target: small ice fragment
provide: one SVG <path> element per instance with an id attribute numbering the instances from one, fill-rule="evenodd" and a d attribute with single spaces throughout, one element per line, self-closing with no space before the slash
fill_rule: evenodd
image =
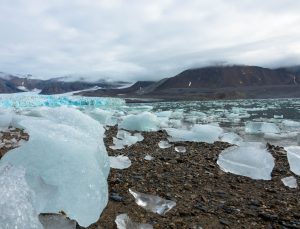
<path id="1" fill-rule="evenodd" d="M 143 158 L 146 160 L 150 161 L 154 159 L 152 156 L 148 155 L 147 155 Z"/>
<path id="2" fill-rule="evenodd" d="M 159 147 L 163 149 L 168 148 L 170 148 L 172 145 L 167 141 L 162 141 L 164 140 L 161 141 L 158 143 Z"/>
<path id="3" fill-rule="evenodd" d="M 113 141 L 114 145 L 113 146 L 109 146 L 110 148 L 115 150 L 118 149 L 122 149 L 126 146 L 130 146 L 138 142 L 143 140 L 145 138 L 139 133 L 135 133 L 133 136 L 131 133 L 124 130 L 119 130 L 116 137 L 113 137 Z"/>
<path id="4" fill-rule="evenodd" d="M 293 176 L 288 176 L 290 177 L 286 177 L 281 179 L 285 186 L 289 187 L 290 188 L 296 188 L 298 187 L 296 178 Z"/>
<path id="5" fill-rule="evenodd" d="M 76 229 L 76 221 L 74 220 L 72 220 L 61 214 L 56 214 L 50 213 L 52 214 L 41 214 L 39 215 L 39 219 L 44 228 L 45 229 Z"/>
<path id="6" fill-rule="evenodd" d="M 185 153 L 186 152 L 186 148 L 183 146 L 176 146 L 175 149 L 176 152 L 181 153 Z"/>
<path id="7" fill-rule="evenodd" d="M 117 228 L 120 229 L 153 229 L 152 225 L 148 224 L 140 224 L 132 221 L 127 214 L 121 214 L 117 216 L 115 222 L 117 224 Z"/>
<path id="8" fill-rule="evenodd" d="M 271 173 L 275 164 L 274 159 L 271 154 L 267 151 L 266 147 L 262 143 L 254 142 L 246 142 L 248 143 L 243 143 L 239 146 L 234 146 L 226 149 L 222 151 L 218 158 L 217 163 L 224 172 L 230 172 L 235 174 L 249 177 L 253 179 L 271 180 Z"/>
<path id="9" fill-rule="evenodd" d="M 110 163 L 110 167 L 116 169 L 125 169 L 130 167 L 131 165 L 131 160 L 126 156 L 120 155 L 116 157 L 111 156 L 109 157 Z"/>
<path id="10" fill-rule="evenodd" d="M 291 171 L 296 174 L 299 175 L 300 175 L 300 146 L 288 146 L 290 147 L 285 147 L 285 149 L 287 152 L 288 161 L 290 166 Z"/>
<path id="11" fill-rule="evenodd" d="M 163 215 L 176 206 L 176 202 L 175 201 L 167 200 L 157 196 L 151 195 L 146 194 L 133 191 L 134 190 L 129 189 L 129 192 L 134 196 L 135 200 L 136 203 L 143 208 L 150 211 L 158 214 Z"/>

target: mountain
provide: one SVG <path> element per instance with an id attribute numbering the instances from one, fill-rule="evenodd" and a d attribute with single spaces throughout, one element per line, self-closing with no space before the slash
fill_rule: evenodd
<path id="1" fill-rule="evenodd" d="M 36 89 L 41 90 L 40 94 L 54 94 L 63 93 L 82 90 L 95 87 L 95 86 L 103 88 L 117 88 L 128 84 L 128 82 L 118 81 L 113 81 L 99 80 L 96 82 L 70 81 L 69 79 L 68 82 L 64 82 L 62 78 L 56 78 L 48 80 L 33 79 L 29 77 L 25 76 L 18 76 L 4 73 L 0 71 L 0 93 L 13 93 L 25 91 L 30 91 Z"/>
<path id="2" fill-rule="evenodd" d="M 99 90 L 81 93 L 82 95 L 91 96 L 107 95 L 111 96 L 153 98 L 158 98 L 170 100 L 187 99 L 228 99 L 251 98 L 299 97 L 300 97 L 300 75 L 288 69 L 271 69 L 254 66 L 240 66 L 215 66 L 200 68 L 186 70 L 173 77 L 163 79 L 157 82 L 145 85 L 139 88 L 135 87 L 128 88 L 128 91 L 124 90 Z"/>

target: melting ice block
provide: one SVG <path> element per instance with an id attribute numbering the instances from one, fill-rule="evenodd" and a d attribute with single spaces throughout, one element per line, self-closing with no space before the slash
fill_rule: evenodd
<path id="1" fill-rule="evenodd" d="M 176 146 L 175 149 L 176 152 L 181 153 L 185 153 L 186 152 L 186 148 L 183 146 Z"/>
<path id="2" fill-rule="evenodd" d="M 87 113 L 93 118 L 98 121 L 103 125 L 105 125 L 112 126 L 117 124 L 117 120 L 113 117 L 113 113 L 109 111 L 98 108 L 96 108 L 92 110 Z"/>
<path id="3" fill-rule="evenodd" d="M 140 224 L 132 221 L 127 214 L 121 214 L 117 216 L 115 222 L 117 224 L 117 228 L 120 229 L 153 229 L 152 225 L 148 224 Z"/>
<path id="4" fill-rule="evenodd" d="M 212 143 L 219 140 L 219 139 L 223 132 L 223 129 L 218 126 L 207 124 L 199 125 L 201 124 L 197 125 L 194 125 L 190 130 L 178 129 L 170 128 L 166 128 L 166 130 L 172 141 L 186 141 L 203 142 Z"/>
<path id="5" fill-rule="evenodd" d="M 169 211 L 174 207 L 176 206 L 176 202 L 169 200 L 167 200 L 157 196 L 151 195 L 146 194 L 133 191 L 134 190 L 129 189 L 129 191 L 134 197 L 137 204 L 145 209 L 158 214 L 163 215 Z"/>
<path id="6" fill-rule="evenodd" d="M 158 143 L 158 144 L 161 149 L 171 148 L 169 147 L 173 146 L 167 141 L 163 141 L 163 140 Z"/>
<path id="7" fill-rule="evenodd" d="M 158 121 L 157 116 L 149 112 L 145 112 L 135 115 L 127 115 L 119 125 L 119 128 L 122 128 L 127 130 L 138 131 L 156 131 L 159 129 L 158 126 Z"/>
<path id="8" fill-rule="evenodd" d="M 273 123 L 261 122 L 247 122 L 245 126 L 245 132 L 250 134 L 271 133 L 275 133 L 273 134 L 280 133 L 280 130 L 277 125 Z"/>
<path id="9" fill-rule="evenodd" d="M 291 171 L 298 175 L 300 175 L 300 146 L 288 146 L 290 147 L 285 147 L 285 149 L 287 152 L 288 161 L 290 166 Z"/>
<path id="10" fill-rule="evenodd" d="M 115 157 L 111 156 L 109 157 L 110 163 L 111 168 L 118 169 L 125 169 L 130 167 L 131 165 L 131 160 L 126 156 L 120 155 Z"/>
<path id="11" fill-rule="evenodd" d="M 217 163 L 223 171 L 233 173 L 239 175 L 246 176 L 255 179 L 271 180 L 271 173 L 275 164 L 274 163 L 274 159 L 271 154 L 267 151 L 266 147 L 262 143 L 254 142 L 245 142 L 239 146 L 235 146 L 225 149 L 219 156 Z"/>
<path id="12" fill-rule="evenodd" d="M 38 218 L 38 214 L 33 206 L 34 196 L 35 195 L 28 185 L 25 178 L 25 170 L 11 165 L 2 163 L 0 166 L 0 228 L 3 229 L 21 228 L 24 229 L 44 229 L 40 223 Z"/>
<path id="13" fill-rule="evenodd" d="M 286 177 L 281 179 L 285 186 L 292 188 L 296 188 L 298 187 L 296 178 L 293 176 L 288 176 L 290 177 Z"/>
<path id="14" fill-rule="evenodd" d="M 113 141 L 114 145 L 112 146 L 110 146 L 110 148 L 115 150 L 116 149 L 122 149 L 126 146 L 130 146 L 138 142 L 139 141 L 141 141 L 145 138 L 139 133 L 131 134 L 131 133 L 124 130 L 118 130 L 118 132 L 116 138 L 114 136 Z"/>
<path id="15" fill-rule="evenodd" d="M 234 133 L 224 133 L 221 138 L 221 141 L 230 143 L 231 144 L 240 145 L 243 141 L 243 139 L 238 135 Z"/>
<path id="16" fill-rule="evenodd" d="M 97 221 L 108 200 L 108 195 L 107 178 L 110 168 L 106 149 L 103 142 L 104 130 L 102 126 L 95 120 L 84 114 L 79 110 L 72 108 L 61 107 L 59 108 L 47 108 L 40 112 L 41 117 L 37 117 L 19 116 L 18 125 L 26 130 L 30 136 L 29 141 L 25 143 L 20 147 L 13 150 L 4 155 L 0 162 L 0 165 L 4 163 L 10 163 L 16 166 L 21 166 L 25 168 L 27 181 L 30 187 L 37 195 L 34 206 L 39 212 L 48 213 L 56 213 L 63 211 L 72 219 L 77 220 L 80 225 L 87 226 L 96 221 Z M 41 186 L 41 182 L 35 182 L 39 177 L 47 187 L 53 187 L 56 191 L 47 196 L 37 194 L 44 193 Z"/>

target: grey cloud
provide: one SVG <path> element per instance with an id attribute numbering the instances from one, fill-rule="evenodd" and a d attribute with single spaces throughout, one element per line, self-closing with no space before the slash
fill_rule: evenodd
<path id="1" fill-rule="evenodd" d="M 116 79 L 134 80 L 143 79 L 157 79 L 167 76 L 171 76 L 189 67 L 202 66 L 217 62 L 258 65 L 276 67 L 276 66 L 298 64 L 300 55 L 300 2 L 292 0 L 245 0 L 241 1 L 231 0 L 190 0 L 186 1 L 172 0 L 123 0 L 25 0 L 5 0 L 0 2 L 0 26 L 1 30 L 0 43 L 0 71 L 23 74 L 31 73 L 39 77 L 49 78 L 55 76 L 74 74 L 88 75 L 92 78 L 110 77 Z"/>

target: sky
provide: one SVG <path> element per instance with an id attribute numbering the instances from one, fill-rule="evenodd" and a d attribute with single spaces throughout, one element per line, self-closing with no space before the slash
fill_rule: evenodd
<path id="1" fill-rule="evenodd" d="M 287 66 L 300 64 L 300 1 L 293 0 L 150 0 L 11 0 L 0 0 L 0 71 L 15 74 L 31 74 L 35 77 L 45 79 L 67 75 L 75 78 L 81 76 L 91 80 L 103 78 L 107 79 L 133 81 L 138 80 L 155 80 L 172 76 L 186 69 L 218 64 L 234 64 L 257 65 L 267 67 Z"/>

